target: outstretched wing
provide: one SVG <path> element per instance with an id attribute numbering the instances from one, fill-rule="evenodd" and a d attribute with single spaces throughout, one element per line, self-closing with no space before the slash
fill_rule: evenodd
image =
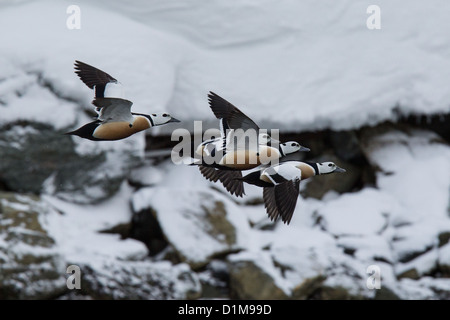
<path id="1" fill-rule="evenodd" d="M 117 80 L 105 72 L 92 66 L 80 61 L 76 60 L 74 66 L 75 64 L 75 72 L 84 83 L 91 89 L 95 89 L 95 98 L 103 98 L 105 95 L 105 91 L 107 84 L 112 83 L 117 84 L 118 82 Z"/>
<path id="2" fill-rule="evenodd" d="M 222 170 L 218 170 L 219 172 L 219 179 L 228 192 L 233 195 L 233 194 L 238 197 L 243 197 L 244 193 L 245 195 L 243 181 L 238 179 L 242 179 L 242 172 L 240 171 Z"/>
<path id="3" fill-rule="evenodd" d="M 273 221 L 277 219 L 280 215 L 277 207 L 274 189 L 274 187 L 264 187 L 263 190 L 263 198 L 266 211 L 271 221 Z"/>
<path id="4" fill-rule="evenodd" d="M 259 127 L 256 123 L 243 113 L 236 107 L 218 95 L 211 91 L 208 95 L 209 105 L 215 116 L 219 119 L 225 119 L 226 122 L 231 129 L 242 129 L 244 130 L 253 129 L 257 132 L 259 131 Z"/>
<path id="5" fill-rule="evenodd" d="M 242 174 L 241 171 L 222 170 L 216 169 L 212 167 L 208 167 L 200 165 L 199 169 L 202 175 L 208 180 L 214 182 L 220 181 L 229 193 L 238 197 L 242 197 L 245 193 L 244 191 L 243 180 L 237 180 L 242 178 Z"/>
<path id="6" fill-rule="evenodd" d="M 271 220 L 276 220 L 279 216 L 284 223 L 289 224 L 295 209 L 298 197 L 300 180 L 296 180 L 294 181 L 287 181 L 277 185 L 273 187 L 265 187 L 263 190 L 263 197 L 266 211 L 268 215 Z"/>
<path id="7" fill-rule="evenodd" d="M 296 206 L 297 201 L 299 192 L 299 188 L 300 180 L 293 181 L 288 181 L 274 187 L 275 199 L 279 214 L 280 214 L 281 218 L 284 223 L 289 224 Z"/>
<path id="8" fill-rule="evenodd" d="M 117 98 L 97 98 L 92 102 L 97 108 L 99 110 L 98 119 L 103 122 L 116 121 L 127 121 L 132 122 L 133 117 L 131 111 L 132 102 L 128 100 Z"/>
<path id="9" fill-rule="evenodd" d="M 212 167 L 208 167 L 200 165 L 198 167 L 200 171 L 201 174 L 208 180 L 213 182 L 217 182 L 219 178 L 219 176 L 216 169 Z"/>

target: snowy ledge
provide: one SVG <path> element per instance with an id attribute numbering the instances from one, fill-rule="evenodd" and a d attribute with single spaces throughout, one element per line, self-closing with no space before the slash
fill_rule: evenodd
<path id="1" fill-rule="evenodd" d="M 91 94 L 79 81 L 73 72 L 73 60 L 78 59 L 99 67 L 120 80 L 126 87 L 127 97 L 133 101 L 135 112 L 151 113 L 166 110 L 184 122 L 183 127 L 194 120 L 213 121 L 213 116 L 208 107 L 207 94 L 211 89 L 236 105 L 263 127 L 280 129 L 286 133 L 327 129 L 346 130 L 395 119 L 399 116 L 443 114 L 450 113 L 450 92 L 444 84 L 450 76 L 449 42 L 443 28 L 435 28 L 434 25 L 447 25 L 448 13 L 446 2 L 442 0 L 427 8 L 427 15 L 433 16 L 433 23 L 416 23 L 423 20 L 423 1 L 412 1 L 406 10 L 400 2 L 380 1 L 384 13 L 382 30 L 369 30 L 365 25 L 367 4 L 346 1 L 336 6 L 333 2 L 280 5 L 275 1 L 266 1 L 262 7 L 249 0 L 231 6 L 224 1 L 211 4 L 194 1 L 198 6 L 186 6 L 183 1 L 157 2 L 151 7 L 138 1 L 130 5 L 115 1 L 93 5 L 84 0 L 79 3 L 83 14 L 82 27 L 78 30 L 68 30 L 65 24 L 65 4 L 52 0 L 36 3 L 27 1 L 19 6 L 6 5 L 0 14 L 0 29 L 15 31 L 6 33 L 1 44 L 0 66 L 3 71 L 0 84 L 2 119 L 9 119 L 18 115 L 39 118 L 43 115 L 56 112 L 61 124 L 74 123 L 74 105 L 70 101 L 60 105 L 34 84 L 33 74 L 40 73 L 45 82 L 63 96 L 89 106 Z M 28 99 L 15 100 L 14 95 L 26 90 Z M 109 21 L 108 28 L 104 28 L 103 21 Z M 16 41 L 19 34 L 24 41 Z"/>

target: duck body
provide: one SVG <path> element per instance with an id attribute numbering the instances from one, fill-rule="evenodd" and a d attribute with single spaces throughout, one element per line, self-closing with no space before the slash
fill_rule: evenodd
<path id="1" fill-rule="evenodd" d="M 202 155 L 202 164 L 208 166 L 212 166 L 219 169 L 228 170 L 238 170 L 240 171 L 253 169 L 263 164 L 267 164 L 280 158 L 282 154 L 279 149 L 268 146 L 260 146 L 256 149 L 249 149 L 227 150 L 216 148 L 212 143 L 206 145 L 202 150 L 201 157 Z"/>
<path id="2" fill-rule="evenodd" d="M 87 124 L 74 131 L 68 132 L 67 134 L 80 136 L 80 137 L 95 141 L 107 141 L 120 140 L 128 137 L 138 132 L 151 128 L 152 126 L 150 119 L 146 116 L 132 113 L 132 117 L 127 121 L 102 121 L 98 119 Z"/>

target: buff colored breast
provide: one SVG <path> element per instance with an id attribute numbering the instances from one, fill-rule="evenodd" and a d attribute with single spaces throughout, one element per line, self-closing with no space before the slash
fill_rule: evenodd
<path id="1" fill-rule="evenodd" d="M 278 149 L 272 147 L 266 146 L 260 146 L 259 149 L 259 158 L 261 163 L 264 164 L 268 164 L 271 162 L 278 162 L 278 160 L 281 156 L 281 155 Z"/>
<path id="2" fill-rule="evenodd" d="M 305 163 L 302 163 L 296 166 L 296 167 L 300 169 L 301 171 L 301 178 L 302 180 L 307 179 L 315 175 L 315 171 L 314 168 L 309 165 Z"/>
<path id="3" fill-rule="evenodd" d="M 133 123 L 131 128 L 129 122 L 110 122 L 103 124 L 96 128 L 92 135 L 96 138 L 106 140 L 117 140 L 125 138 L 130 136 L 136 133 L 149 128 L 150 126 L 147 120 L 141 117 L 137 117 Z"/>
<path id="4" fill-rule="evenodd" d="M 219 163 L 220 165 L 238 170 L 246 170 L 255 168 L 261 164 L 259 159 L 258 152 L 250 150 L 240 150 L 236 151 L 229 152 L 223 157 Z"/>
<path id="5" fill-rule="evenodd" d="M 259 151 L 253 150 L 241 150 L 228 152 L 221 160 L 219 164 L 226 167 L 232 168 L 238 170 L 247 170 L 255 168 L 260 165 L 269 163 L 270 161 L 278 159 L 281 154 L 274 148 L 264 146 L 259 148 Z"/>

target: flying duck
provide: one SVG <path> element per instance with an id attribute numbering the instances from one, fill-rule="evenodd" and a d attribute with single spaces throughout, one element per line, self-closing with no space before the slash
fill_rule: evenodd
<path id="1" fill-rule="evenodd" d="M 236 107 L 232 104 L 212 91 L 210 91 L 208 95 L 208 99 L 209 105 L 216 118 L 220 120 L 223 119 L 224 121 L 224 130 L 229 129 L 234 130 L 238 130 L 240 129 L 246 132 L 249 130 L 251 130 L 258 133 L 258 144 L 270 144 L 270 142 L 279 142 L 271 138 L 269 134 L 259 132 L 262 131 L 256 123 Z"/>
<path id="2" fill-rule="evenodd" d="M 241 178 L 237 178 L 241 181 L 258 186 L 263 188 L 263 198 L 266 210 L 268 215 L 271 220 L 276 220 L 279 216 L 284 223 L 289 224 L 296 206 L 299 192 L 300 181 L 304 180 L 316 175 L 329 174 L 335 172 L 346 172 L 346 170 L 339 167 L 333 162 L 314 163 L 310 162 L 292 161 L 286 161 L 270 167 L 252 172 Z"/>
<path id="3" fill-rule="evenodd" d="M 274 139 L 268 134 L 259 128 L 257 124 L 232 104 L 213 92 L 209 92 L 208 99 L 211 110 L 220 121 L 220 137 L 205 141 L 197 147 L 196 153 L 202 157 L 201 161 L 198 165 L 201 173 L 207 180 L 215 182 L 220 181 L 227 191 L 239 197 L 243 197 L 244 191 L 243 182 L 238 179 L 242 177 L 242 170 L 247 170 L 255 168 L 261 164 L 268 165 L 271 161 L 276 161 L 285 155 L 299 151 L 309 151 L 309 149 L 294 141 L 279 144 L 279 141 Z M 246 139 L 255 140 L 252 145 L 245 145 Z M 251 133 L 255 139 L 252 139 Z"/>
<path id="4" fill-rule="evenodd" d="M 201 162 L 192 164 L 197 164 L 201 173 L 207 180 L 214 182 L 220 181 L 229 193 L 238 197 L 242 197 L 245 193 L 242 177 L 242 170 L 246 170 L 253 169 L 259 166 L 267 166 L 267 163 L 261 163 L 259 157 L 255 157 L 256 161 L 255 163 L 248 163 L 245 165 L 239 165 L 234 167 L 230 165 L 224 165 L 222 161 L 227 156 L 224 156 L 219 163 L 205 161 L 203 157 Z M 300 144 L 294 141 L 290 141 L 288 142 L 279 144 L 278 150 L 272 147 L 265 147 L 275 150 L 270 152 L 276 153 L 277 159 L 272 156 L 272 160 L 279 160 L 278 158 L 282 159 L 283 156 L 303 151 L 309 151 L 309 149 L 300 145 Z"/>
<path id="5" fill-rule="evenodd" d="M 97 141 L 114 140 L 118 140 L 126 138 L 138 132 L 163 124 L 180 121 L 172 117 L 167 113 L 155 113 L 150 115 L 131 112 L 132 101 L 117 97 L 111 97 L 112 93 L 117 91 L 121 86 L 117 80 L 105 72 L 87 64 L 76 60 L 75 63 L 75 72 L 79 77 L 89 88 L 94 90 L 95 97 L 92 103 L 96 108 L 98 115 L 95 121 L 89 123 L 76 130 L 65 133 L 71 135 L 76 135 L 82 138 Z"/>

